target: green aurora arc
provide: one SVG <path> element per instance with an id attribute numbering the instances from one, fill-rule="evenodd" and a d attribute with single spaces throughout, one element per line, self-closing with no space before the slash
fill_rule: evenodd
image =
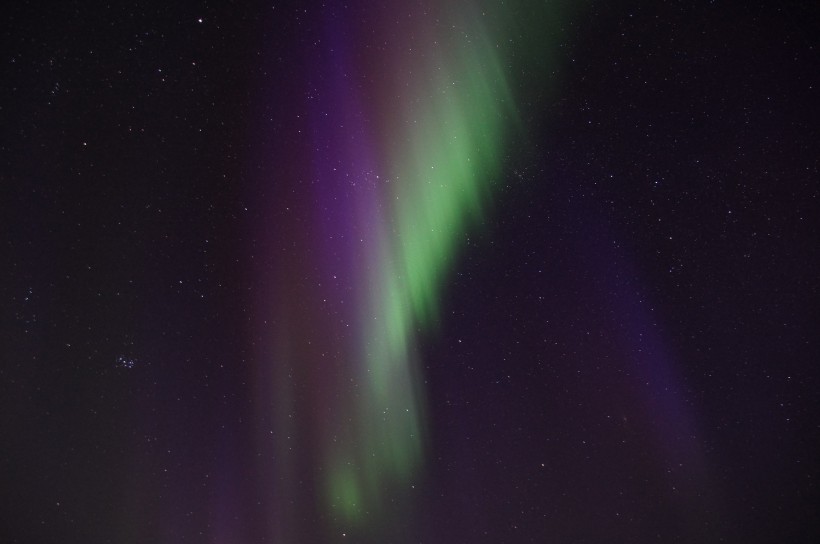
<path id="1" fill-rule="evenodd" d="M 508 13 L 509 5 L 491 11 L 467 2 L 454 2 L 427 12 L 396 34 L 383 29 L 386 46 L 371 63 L 384 68 L 370 87 L 363 87 L 347 74 L 368 71 L 334 46 L 330 47 L 332 62 L 345 76 L 335 78 L 331 93 L 337 97 L 323 108 L 349 109 L 333 115 L 339 123 L 374 117 L 378 123 L 359 123 L 359 127 L 323 134 L 323 125 L 315 129 L 343 158 L 333 164 L 347 164 L 357 182 L 356 196 L 346 196 L 342 228 L 331 221 L 326 230 L 347 230 L 348 238 L 361 238 L 362 246 L 340 248 L 356 263 L 349 272 L 354 311 L 348 337 L 334 346 L 343 361 L 334 378 L 315 379 L 311 388 L 333 393 L 318 424 L 317 492 L 335 536 L 350 531 L 373 533 L 367 528 L 391 515 L 404 515 L 388 503 L 403 501 L 422 474 L 427 445 L 425 389 L 416 346 L 419 335 L 434 332 L 439 319 L 439 301 L 466 235 L 483 223 L 497 178 L 501 175 L 512 141 L 520 141 L 524 132 L 517 105 L 521 92 L 513 92 L 509 75 L 528 63 L 536 73 L 545 74 L 547 37 L 527 40 L 521 36 L 540 35 L 556 26 L 544 24 L 545 8 L 540 5 L 523 25 Z M 313 354 L 285 352 L 280 356 L 318 369 L 322 365 Z M 335 166 L 325 170 L 324 186 L 339 188 L 345 184 Z M 279 398 L 293 398 L 293 393 L 280 385 Z M 280 475 L 294 462 L 280 461 Z M 408 14 L 389 12 L 395 20 Z M 389 17 L 387 10 L 373 17 Z"/>
<path id="2" fill-rule="evenodd" d="M 381 219 L 378 244 L 367 281 L 369 295 L 362 307 L 359 355 L 364 362 L 360 378 L 364 383 L 356 402 L 356 433 L 352 443 L 331 453 L 327 493 L 328 506 L 347 523 L 357 523 L 376 510 L 390 488 L 409 485 L 423 458 L 423 424 L 424 402 L 414 347 L 417 330 L 430 330 L 437 321 L 441 291 L 465 233 L 482 218 L 490 193 L 490 183 L 500 170 L 504 134 L 514 114 L 511 97 L 497 51 L 477 22 L 453 37 L 442 37 L 438 50 L 430 54 L 437 62 L 414 69 L 420 76 L 412 93 L 423 98 L 387 124 L 394 129 L 388 140 L 389 190 L 380 196 L 386 210 Z"/>

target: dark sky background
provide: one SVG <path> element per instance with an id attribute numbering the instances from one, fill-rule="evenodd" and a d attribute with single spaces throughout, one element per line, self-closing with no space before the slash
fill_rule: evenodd
<path id="1" fill-rule="evenodd" d="M 468 233 L 442 292 L 440 328 L 419 338 L 427 401 L 428 451 L 411 498 L 390 517 L 369 520 L 357 541 L 445 543 L 714 542 L 816 542 L 820 535 L 820 338 L 820 137 L 819 18 L 808 2 L 590 2 L 549 29 L 554 51 L 537 62 L 509 61 L 526 135 L 511 141 L 483 226 Z M 263 377 L 277 374 L 260 359 L 273 294 L 305 289 L 275 281 L 288 256 L 270 248 L 302 236 L 297 225 L 311 222 L 299 178 L 309 156 L 304 109 L 316 68 L 308 63 L 334 10 L 317 3 L 16 2 L 5 7 L 0 31 L 0 543 L 278 543 L 356 541 L 356 532 L 341 538 L 314 496 L 312 456 L 307 450 L 285 489 L 276 486 L 274 444 L 260 444 L 260 407 L 273 403 Z M 380 23 L 365 2 L 350 2 L 351 43 L 368 44 L 363 28 Z M 287 201 L 296 217 L 286 224 L 273 210 Z M 313 396 L 297 388 L 295 405 L 309 411 Z M 514 18 L 529 17 L 527 2 L 510 6 Z"/>

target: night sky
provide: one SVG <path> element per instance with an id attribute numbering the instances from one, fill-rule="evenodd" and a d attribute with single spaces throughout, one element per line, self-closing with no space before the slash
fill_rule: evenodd
<path id="1" fill-rule="evenodd" d="M 78 1 L 9 3 L 0 29 L 0 542 L 45 544 L 554 543 L 812 543 L 820 541 L 820 21 L 810 2 L 544 1 L 155 2 L 103 3 Z"/>

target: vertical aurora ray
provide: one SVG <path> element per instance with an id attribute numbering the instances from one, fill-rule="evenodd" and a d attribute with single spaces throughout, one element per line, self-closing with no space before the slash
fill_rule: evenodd
<path id="1" fill-rule="evenodd" d="M 431 329 L 437 319 L 439 298 L 463 235 L 481 219 L 490 191 L 490 184 L 499 170 L 504 136 L 513 115 L 512 101 L 495 47 L 480 23 L 463 15 L 440 28 L 416 29 L 434 45 L 396 72 L 395 87 L 386 89 L 400 105 L 388 112 L 373 138 L 382 145 L 370 147 L 378 157 L 379 184 L 360 179 L 365 186 L 357 206 L 368 243 L 362 250 L 365 265 L 355 290 L 359 295 L 355 344 L 350 379 L 356 389 L 346 402 L 346 421 L 338 421 L 332 444 L 327 444 L 326 502 L 332 514 L 344 524 L 362 523 L 399 489 L 406 489 L 424 458 L 424 401 L 415 346 L 417 332 Z M 409 31 L 401 47 L 413 48 Z M 414 74 L 412 81 L 400 77 L 402 73 Z"/>
<path id="2" fill-rule="evenodd" d="M 310 158 L 291 200 L 308 222 L 289 210 L 280 231 L 298 233 L 295 240 L 286 242 L 291 259 L 282 268 L 275 346 L 270 349 L 279 368 L 275 396 L 280 446 L 276 451 L 277 510 L 273 530 L 280 541 L 301 541 L 308 534 L 332 540 L 343 533 L 379 540 L 381 527 L 409 523 L 414 483 L 422 477 L 426 448 L 425 390 L 417 344 L 420 336 L 434 332 L 439 318 L 439 303 L 466 234 L 482 224 L 513 133 L 522 128 L 508 76 L 514 66 L 510 58 L 511 15 L 502 6 L 492 12 L 468 1 L 409 6 L 391 2 L 378 8 L 326 8 L 316 46 L 308 56 Z M 295 510 L 284 497 L 302 495 L 310 492 L 327 526 L 318 529 L 288 524 Z"/>

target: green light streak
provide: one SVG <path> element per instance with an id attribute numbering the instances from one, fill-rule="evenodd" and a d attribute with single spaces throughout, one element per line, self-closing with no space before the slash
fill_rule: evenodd
<path id="1" fill-rule="evenodd" d="M 415 348 L 417 332 L 433 329 L 439 319 L 439 299 L 465 234 L 481 221 L 490 195 L 492 180 L 500 171 L 505 133 L 515 122 L 513 102 L 497 51 L 480 25 L 474 23 L 467 33 L 450 35 L 429 56 L 438 62 L 417 68 L 413 105 L 390 121 L 387 148 L 390 188 L 384 195 L 378 247 L 370 259 L 366 304 L 362 305 L 359 384 L 355 413 L 349 422 L 353 432 L 352 443 L 331 457 L 326 499 L 334 515 L 345 524 L 360 524 L 389 497 L 408 489 L 424 457 L 424 402 Z"/>

